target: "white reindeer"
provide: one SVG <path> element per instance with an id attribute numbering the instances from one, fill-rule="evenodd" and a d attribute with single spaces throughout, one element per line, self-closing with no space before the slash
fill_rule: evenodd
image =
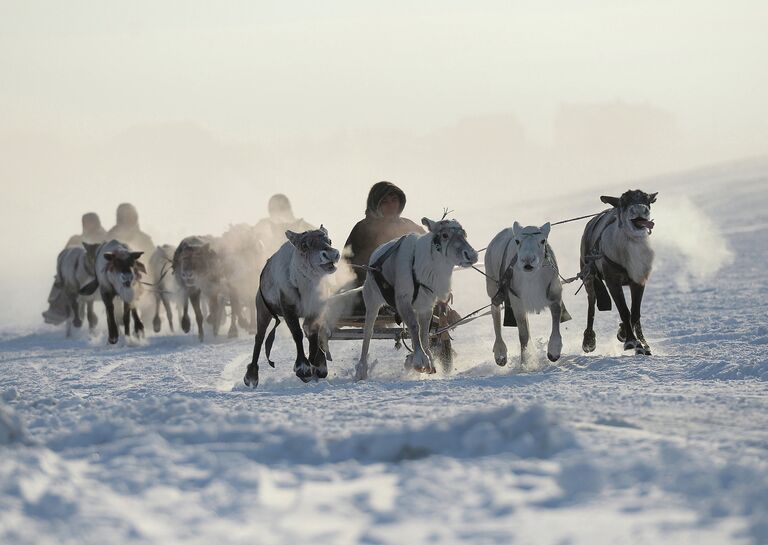
<path id="1" fill-rule="evenodd" d="M 562 302 L 562 289 L 555 256 L 547 241 L 551 225 L 523 227 L 515 221 L 513 227 L 504 229 L 493 238 L 486 251 L 485 260 L 486 271 L 489 276 L 487 280 L 487 292 L 493 303 L 491 309 L 495 335 L 493 350 L 495 362 L 502 367 L 507 363 L 507 347 L 502 337 L 501 304 L 507 305 L 504 325 L 517 326 L 521 348 L 521 365 L 525 363 L 530 336 L 527 314 L 538 313 L 547 308 L 551 311 L 552 328 L 548 344 L 547 356 L 550 361 L 556 361 L 561 357 L 562 339 L 560 332 L 560 323 L 571 319 Z"/>
<path id="2" fill-rule="evenodd" d="M 156 334 L 161 331 L 160 304 L 164 307 L 170 331 L 174 331 L 171 302 L 175 300 L 178 294 L 178 285 L 172 269 L 173 258 L 175 251 L 175 247 L 168 244 L 156 247 L 149 260 L 149 270 L 155 303 L 153 322 L 153 329 Z"/>
<path id="3" fill-rule="evenodd" d="M 95 329 L 98 319 L 93 309 L 93 304 L 96 297 L 95 293 L 97 286 L 95 267 L 97 250 L 100 245 L 85 243 L 81 246 L 68 247 L 59 254 L 57 260 L 57 282 L 61 284 L 70 306 L 70 317 L 67 321 L 66 332 L 67 337 L 71 336 L 71 327 L 79 328 L 82 326 L 82 311 L 87 308 L 87 316 L 90 332 Z"/>
<path id="4" fill-rule="evenodd" d="M 389 242 L 376 249 L 371 256 L 369 270 L 362 288 L 366 311 L 363 346 L 355 374 L 356 381 L 366 379 L 368 375 L 368 353 L 375 322 L 381 307 L 386 304 L 395 309 L 406 325 L 413 341 L 413 353 L 410 362 L 414 369 L 421 372 L 434 373 L 435 369 L 429 346 L 429 328 L 436 302 L 446 302 L 451 292 L 452 273 L 455 266 L 468 267 L 477 262 L 478 254 L 466 239 L 466 233 L 457 220 L 434 221 L 423 217 L 421 222 L 429 229 L 424 235 L 410 234 Z"/>
<path id="5" fill-rule="evenodd" d="M 114 298 L 118 296 L 123 303 L 123 323 L 126 337 L 130 332 L 130 319 L 132 315 L 134 322 L 134 336 L 143 335 L 144 328 L 135 306 L 142 292 L 141 275 L 146 273 L 146 268 L 138 260 L 144 253 L 140 251 L 133 251 L 125 244 L 114 239 L 101 245 L 98 249 L 96 255 L 96 276 L 102 299 L 106 308 L 108 331 L 108 343 L 113 345 L 117 342 L 119 334 L 114 312 Z"/>
<path id="6" fill-rule="evenodd" d="M 277 322 L 266 340 L 265 350 L 268 363 L 274 368 L 274 364 L 270 359 L 271 348 L 280 316 L 284 317 L 296 345 L 296 356 L 294 371 L 302 381 L 307 382 L 313 378 L 325 378 L 327 374 L 327 361 L 324 341 L 321 337 L 324 326 L 320 321 L 327 295 L 322 280 L 335 272 L 340 256 L 339 250 L 333 248 L 326 229 L 321 225 L 320 229 L 297 233 L 286 231 L 287 241 L 267 261 L 262 272 L 256 301 L 257 331 L 255 337 L 252 361 L 247 367 L 244 382 L 247 386 L 256 387 L 259 381 L 258 360 L 267 329 L 273 318 Z M 304 352 L 302 327 L 299 322 L 299 318 L 304 318 L 303 326 L 309 341 L 309 360 Z"/>

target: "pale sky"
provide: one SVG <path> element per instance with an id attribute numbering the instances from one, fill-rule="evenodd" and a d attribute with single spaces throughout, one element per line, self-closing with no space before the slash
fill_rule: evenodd
<path id="1" fill-rule="evenodd" d="M 628 1 L 382 2 L 136 1 L 48 2 L 3 0 L 0 4 L 0 66 L 4 81 L 0 89 L 0 118 L 3 128 L 75 131 L 88 136 L 114 132 L 137 123 L 192 120 L 226 138 L 240 140 L 272 138 L 282 135 L 321 135 L 332 130 L 384 127 L 422 131 L 451 124 L 463 116 L 501 112 L 515 112 L 531 133 L 544 140 L 550 136 L 551 121 L 560 103 L 619 100 L 650 103 L 674 113 L 682 126 L 701 139 L 714 138 L 722 132 L 739 139 L 747 149 L 765 141 L 768 97 L 768 3 L 761 1 Z"/>

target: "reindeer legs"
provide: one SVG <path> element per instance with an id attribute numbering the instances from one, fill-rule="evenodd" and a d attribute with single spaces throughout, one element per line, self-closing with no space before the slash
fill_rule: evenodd
<path id="1" fill-rule="evenodd" d="M 631 317 L 629 307 L 628 309 L 622 286 L 620 282 L 606 274 L 606 281 L 610 293 L 620 315 L 627 337 L 624 346 L 625 350 L 634 350 L 639 354 L 644 353 L 644 349 L 641 342 L 636 339 L 631 323 Z"/>
<path id="2" fill-rule="evenodd" d="M 644 337 L 640 321 L 640 312 L 645 286 L 634 282 L 630 282 L 630 292 L 632 299 L 630 317 L 633 331 L 637 340 L 641 343 L 643 350 L 643 355 L 651 355 L 651 350 Z"/>
<path id="3" fill-rule="evenodd" d="M 382 304 L 381 300 L 379 295 L 373 293 L 373 286 L 366 281 L 363 288 L 363 297 L 366 311 L 363 341 L 360 358 L 355 369 L 355 381 L 364 380 L 368 378 L 368 358 L 369 348 L 375 325 L 375 322 Z"/>
<path id="4" fill-rule="evenodd" d="M 130 326 L 131 308 L 129 304 L 125 303 L 123 305 L 123 319 L 124 333 L 127 338 L 130 334 Z"/>
<path id="5" fill-rule="evenodd" d="M 106 310 L 108 330 L 108 340 L 109 344 L 113 344 L 117 343 L 119 334 L 118 327 L 115 316 L 114 299 L 114 294 L 107 294 L 102 291 L 102 297 Z"/>
<path id="6" fill-rule="evenodd" d="M 170 331 L 172 332 L 174 331 L 172 310 L 168 295 L 166 294 L 162 294 L 161 297 L 162 302 L 165 309 L 166 314 L 168 321 Z"/>
<path id="7" fill-rule="evenodd" d="M 421 348 L 428 357 L 429 365 L 425 372 L 432 374 L 436 372 L 433 361 L 433 356 L 430 347 L 430 337 L 429 339 L 431 321 L 433 316 L 432 309 L 430 309 L 417 314 L 417 317 L 419 325 L 419 329 Z"/>
<path id="8" fill-rule="evenodd" d="M 144 336 L 144 325 L 140 319 L 139 314 L 136 308 L 131 308 L 131 314 L 133 319 L 134 327 L 134 336 L 137 338 Z"/>
<path id="9" fill-rule="evenodd" d="M 181 328 L 184 333 L 188 333 L 191 327 L 190 320 L 188 312 L 189 304 L 189 295 L 185 292 L 183 296 L 183 312 L 181 320 Z"/>
<path id="10" fill-rule="evenodd" d="M 304 382 L 309 382 L 312 378 L 313 374 L 311 365 L 305 354 L 303 343 L 303 334 L 298 315 L 294 308 L 283 304 L 283 310 L 286 323 L 291 333 L 296 346 L 297 354 L 294 369 L 295 375 Z"/>
<path id="11" fill-rule="evenodd" d="M 588 301 L 587 314 L 587 325 L 583 335 L 583 340 L 582 347 L 584 352 L 591 352 L 595 350 L 596 346 L 596 336 L 593 328 L 595 315 L 596 297 L 594 285 L 594 281 L 591 277 L 587 277 L 584 282 L 585 290 L 587 294 Z"/>
<path id="12" fill-rule="evenodd" d="M 261 349 L 267 330 L 272 319 L 272 316 L 268 309 L 259 295 L 256 296 L 257 322 L 257 328 L 255 336 L 252 360 L 248 366 L 244 378 L 244 382 L 246 385 L 254 388 L 258 386 L 259 381 L 258 368 L 258 361 Z"/>
<path id="13" fill-rule="evenodd" d="M 494 358 L 497 365 L 502 366 L 506 365 L 507 361 L 507 347 L 503 339 L 501 324 L 501 305 L 492 305 L 491 308 L 495 338 L 493 349 Z"/>
<path id="14" fill-rule="evenodd" d="M 199 290 L 197 290 L 190 294 L 190 300 L 192 304 L 195 314 L 196 321 L 198 330 L 198 337 L 200 342 L 202 342 L 204 337 L 203 330 L 203 317 L 202 310 L 200 304 L 200 298 L 201 294 Z M 186 304 L 185 306 L 185 312 L 186 310 Z"/>
<path id="15" fill-rule="evenodd" d="M 563 305 L 560 299 L 550 304 L 550 310 L 552 318 L 552 330 L 548 344 L 547 357 L 552 362 L 556 362 L 560 357 L 562 349 L 562 338 L 560 332 L 560 323 Z"/>
<path id="16" fill-rule="evenodd" d="M 89 331 L 93 332 L 98 322 L 98 318 L 93 309 L 93 301 L 88 301 L 86 304 L 86 310 L 87 318 L 89 326 Z"/>
<path id="17" fill-rule="evenodd" d="M 153 319 L 152 324 L 153 322 L 153 330 L 155 333 L 159 333 L 161 329 L 160 309 L 161 299 L 161 295 L 155 293 L 155 310 Z"/>

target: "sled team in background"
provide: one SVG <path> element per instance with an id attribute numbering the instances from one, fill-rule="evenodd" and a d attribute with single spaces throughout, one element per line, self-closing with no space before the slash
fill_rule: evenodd
<path id="1" fill-rule="evenodd" d="M 105 232 L 96 213 L 82 215 L 83 234 L 72 236 L 57 259 L 55 279 L 44 316 L 46 323 L 66 323 L 68 337 L 72 327 L 81 328 L 85 312 L 90 331 L 98 325 L 92 304 L 100 298 L 106 309 L 109 344 L 119 339 L 118 317 L 122 314 L 123 334 L 139 336 L 145 332 L 141 317 L 151 315 L 154 332 L 162 329 L 161 305 L 170 330 L 174 331 L 173 306 L 181 309 L 180 326 L 185 333 L 192 329 L 188 305 L 192 304 L 198 338 L 203 341 L 206 320 L 217 335 L 229 312 L 229 337 L 236 337 L 240 327 L 255 333 L 253 356 L 243 381 L 252 388 L 259 384 L 258 362 L 263 344 L 269 364 L 276 326 L 284 319 L 296 345 L 295 374 L 304 381 L 327 377 L 328 341 L 341 315 L 357 315 L 363 327 L 361 355 L 355 367 L 355 380 L 368 378 L 368 348 L 381 307 L 405 326 L 414 347 L 406 365 L 417 372 L 435 373 L 435 357 L 431 351 L 430 326 L 437 315 L 451 316 L 451 326 L 459 316 L 448 307 L 453 269 L 474 267 L 479 257 L 458 220 L 421 218 L 421 226 L 401 216 L 407 201 L 403 190 L 388 182 L 378 182 L 369 192 L 364 219 L 355 225 L 342 248 L 334 247 L 324 226 L 317 229 L 294 216 L 288 197 L 278 194 L 269 199 L 269 216 L 254 225 L 234 224 L 221 236 L 188 236 L 176 246 L 158 246 L 140 229 L 136 207 L 126 202 L 117 207 L 117 225 Z M 621 317 L 617 338 L 636 354 L 651 355 L 640 321 L 642 297 L 655 258 L 648 239 L 654 225 L 649 212 L 658 195 L 631 189 L 619 197 L 600 197 L 610 207 L 587 222 L 581 241 L 579 278 L 588 297 L 587 322 L 582 345 L 584 352 L 595 351 L 594 310 L 611 310 L 613 300 Z M 501 325 L 518 327 L 522 362 L 527 358 L 530 335 L 527 316 L 549 308 L 553 322 L 546 355 L 553 363 L 561 357 L 560 323 L 571 319 L 562 299 L 562 276 L 548 239 L 551 225 L 523 226 L 516 222 L 496 235 L 485 250 L 485 274 L 495 337 L 493 353 L 497 365 L 506 365 L 508 358 Z M 622 287 L 629 286 L 631 301 L 628 307 Z M 309 338 L 309 353 L 304 351 L 304 334 Z M 345 268 L 347 278 L 333 273 Z"/>

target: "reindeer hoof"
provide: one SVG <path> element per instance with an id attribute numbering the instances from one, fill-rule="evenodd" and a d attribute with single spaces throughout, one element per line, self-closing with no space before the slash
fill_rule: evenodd
<path id="1" fill-rule="evenodd" d="M 253 388 L 257 388 L 259 381 L 258 372 L 258 368 L 253 365 L 254 364 L 249 364 L 245 375 L 243 380 L 246 386 Z"/>
<path id="2" fill-rule="evenodd" d="M 355 374 L 354 381 L 360 381 L 368 379 L 368 366 L 364 363 L 358 362 L 355 367 Z"/>
<path id="3" fill-rule="evenodd" d="M 634 339 L 630 340 L 627 340 L 624 344 L 624 350 L 626 351 L 633 350 L 637 351 L 638 350 L 643 350 L 642 344 L 641 342 Z"/>
<path id="4" fill-rule="evenodd" d="M 158 316 L 153 319 L 153 330 L 155 333 L 159 333 L 161 329 L 161 320 Z"/>
<path id="5" fill-rule="evenodd" d="M 82 320 L 80 319 L 74 318 L 72 324 L 75 328 L 80 328 L 82 325 Z"/>
<path id="6" fill-rule="evenodd" d="M 627 338 L 626 328 L 625 327 L 623 322 L 618 325 L 620 326 L 619 327 L 617 333 L 617 339 L 621 342 L 626 342 Z"/>
<path id="7" fill-rule="evenodd" d="M 323 379 L 327 378 L 328 372 L 327 367 L 325 366 L 314 366 L 312 367 L 313 375 L 316 379 Z"/>
<path id="8" fill-rule="evenodd" d="M 118 340 L 118 337 L 109 337 L 108 339 L 108 343 L 111 344 L 116 344 Z"/>
<path id="9" fill-rule="evenodd" d="M 638 355 L 643 355 L 648 356 L 652 355 L 649 346 L 641 341 L 638 341 L 638 344 L 635 349 L 635 354 Z"/>
<path id="10" fill-rule="evenodd" d="M 505 355 L 495 356 L 495 361 L 498 366 L 505 366 L 507 363 L 507 356 Z"/>
<path id="11" fill-rule="evenodd" d="M 558 361 L 560 357 L 560 355 L 554 355 L 548 352 L 547 355 L 549 361 L 554 362 Z"/>
<path id="12" fill-rule="evenodd" d="M 237 338 L 238 336 L 238 332 L 235 328 L 235 330 L 229 330 L 228 334 L 228 338 Z"/>
<path id="13" fill-rule="evenodd" d="M 301 361 L 295 363 L 294 370 L 296 376 L 306 383 L 313 379 L 313 373 L 311 365 L 306 361 Z"/>
<path id="14" fill-rule="evenodd" d="M 583 351 L 588 353 L 594 351 L 596 347 L 596 336 L 594 330 L 589 330 L 584 332 L 583 341 L 582 345 Z"/>
<path id="15" fill-rule="evenodd" d="M 191 327 L 191 323 L 189 317 L 187 316 L 183 316 L 181 320 L 181 326 L 182 330 L 185 334 L 189 332 Z"/>

